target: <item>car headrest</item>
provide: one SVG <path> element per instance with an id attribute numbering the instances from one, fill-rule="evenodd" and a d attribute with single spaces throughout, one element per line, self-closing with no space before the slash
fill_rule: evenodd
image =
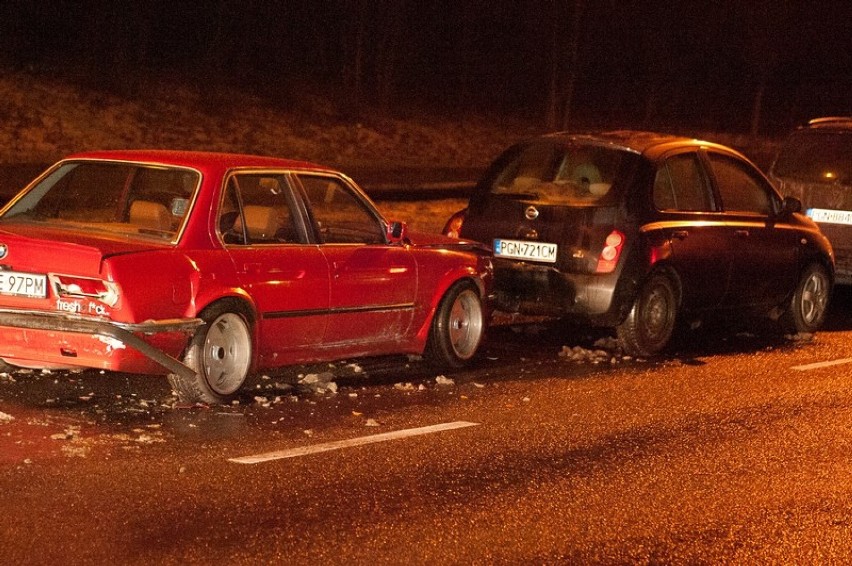
<path id="1" fill-rule="evenodd" d="M 158 230 L 167 231 L 171 231 L 171 216 L 165 205 L 156 202 L 140 200 L 136 200 L 131 205 L 129 213 L 129 223 L 146 228 Z"/>

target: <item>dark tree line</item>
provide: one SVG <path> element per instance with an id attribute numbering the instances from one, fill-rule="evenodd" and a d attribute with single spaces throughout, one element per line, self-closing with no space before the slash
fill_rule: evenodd
<path id="1" fill-rule="evenodd" d="M 799 2 L 792 0 L 714 0 L 675 2 L 644 0 L 432 0 L 208 0 L 126 0 L 4 0 L 0 5 L 0 67 L 84 76 L 107 88 L 124 89 L 129 95 L 153 74 L 180 76 L 204 89 L 223 84 L 242 86 L 284 105 L 295 103 L 308 88 L 328 95 L 344 115 L 356 119 L 368 110 L 403 113 L 427 109 L 448 113 L 499 112 L 526 116 L 551 129 L 619 124 L 635 127 L 668 126 L 710 127 L 756 132 L 766 125 L 783 127 L 816 113 L 849 113 L 852 64 L 848 24 L 852 19 L 852 4 Z"/>

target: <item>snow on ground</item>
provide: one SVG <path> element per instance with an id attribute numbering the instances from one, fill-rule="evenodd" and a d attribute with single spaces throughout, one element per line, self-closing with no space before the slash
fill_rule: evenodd
<path id="1" fill-rule="evenodd" d="M 293 108 L 283 108 L 234 88 L 217 87 L 206 90 L 167 81 L 142 81 L 138 95 L 131 99 L 64 81 L 23 72 L 0 72 L 0 163 L 50 163 L 70 153 L 84 150 L 127 148 L 165 148 L 254 153 L 314 161 L 343 169 L 365 166 L 408 166 L 483 167 L 510 142 L 533 134 L 533 128 L 523 122 L 472 116 L 458 119 L 423 116 L 410 119 L 367 113 L 358 123 L 342 119 L 328 100 L 308 96 Z"/>
<path id="2" fill-rule="evenodd" d="M 534 120 L 496 115 L 469 115 L 459 118 L 419 114 L 402 118 L 398 114 L 366 112 L 357 123 L 343 118 L 346 108 L 336 108 L 330 99 L 308 92 L 290 106 L 258 97 L 233 87 L 213 86 L 205 88 L 156 77 L 137 77 L 134 97 L 123 96 L 73 82 L 27 72 L 0 70 L 0 164 L 29 163 L 51 163 L 66 155 L 83 150 L 130 148 L 166 148 L 253 153 L 313 161 L 347 171 L 383 167 L 484 167 L 508 144 L 541 133 L 541 125 Z M 678 133 L 726 143 L 743 150 L 763 165 L 777 140 L 755 140 L 739 135 L 682 131 Z"/>

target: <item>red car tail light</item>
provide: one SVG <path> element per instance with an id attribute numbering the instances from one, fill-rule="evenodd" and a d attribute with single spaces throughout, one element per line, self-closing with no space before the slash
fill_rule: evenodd
<path id="1" fill-rule="evenodd" d="M 604 247 L 599 257 L 597 266 L 596 273 L 610 273 L 615 269 L 621 254 L 625 241 L 625 237 L 623 233 L 617 230 L 613 230 L 606 238 Z"/>
<path id="2" fill-rule="evenodd" d="M 467 209 L 463 209 L 463 210 L 456 212 L 446 223 L 442 231 L 443 235 L 455 238 L 459 238 L 460 234 L 466 215 Z"/>
<path id="3" fill-rule="evenodd" d="M 99 279 L 65 275 L 51 274 L 49 276 L 58 297 L 92 298 L 96 299 L 112 307 L 117 304 L 119 297 L 119 288 L 117 284 Z"/>

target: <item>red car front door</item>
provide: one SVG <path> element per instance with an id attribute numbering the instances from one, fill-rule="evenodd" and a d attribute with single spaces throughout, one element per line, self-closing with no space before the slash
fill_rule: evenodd
<path id="1" fill-rule="evenodd" d="M 407 331 L 412 319 L 417 287 L 417 271 L 415 262 L 409 250 L 400 246 L 372 245 L 326 244 L 321 247 L 327 259 L 331 274 L 330 317 L 326 332 L 326 343 L 371 343 L 396 341 Z"/>
<path id="2" fill-rule="evenodd" d="M 408 328 L 413 316 L 418 277 L 416 263 L 409 249 L 405 246 L 387 244 L 385 223 L 366 199 L 348 182 L 336 176 L 300 174 L 299 179 L 309 206 L 312 225 L 327 261 L 330 273 L 330 317 L 325 336 L 326 345 L 352 345 L 356 351 L 360 344 L 377 344 L 397 341 Z M 360 353 L 370 353 L 367 348 Z"/>

